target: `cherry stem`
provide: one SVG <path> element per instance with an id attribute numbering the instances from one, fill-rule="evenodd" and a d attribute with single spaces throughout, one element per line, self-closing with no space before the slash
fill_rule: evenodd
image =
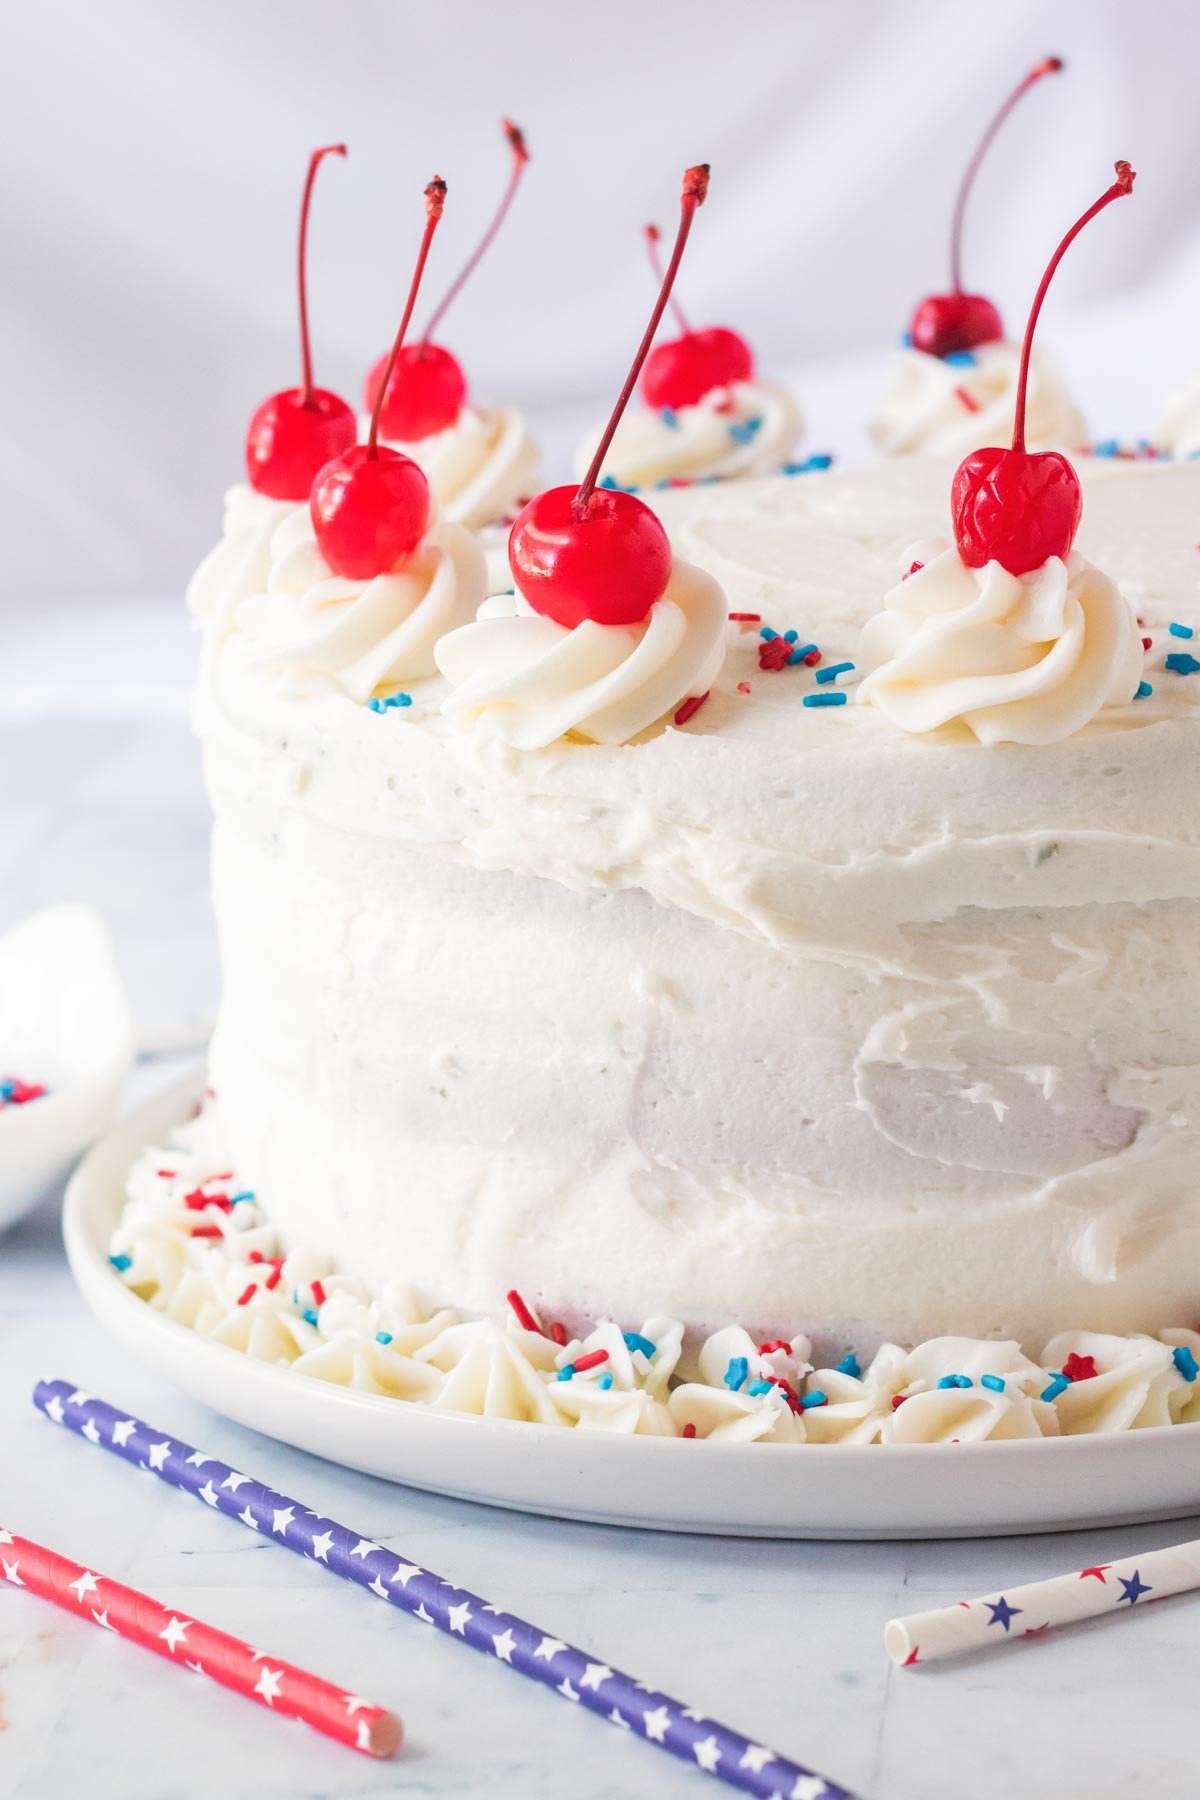
<path id="1" fill-rule="evenodd" d="M 1059 264 L 1067 249 L 1086 225 L 1113 201 L 1132 193 L 1135 172 L 1127 161 L 1120 160 L 1115 163 L 1116 179 L 1100 198 L 1081 215 L 1062 239 L 1046 268 L 1033 300 L 1024 336 L 1019 367 L 1012 447 L 1014 451 L 1025 452 L 1025 423 L 1027 382 L 1032 342 L 1037 322 L 1046 293 Z"/>
<path id="2" fill-rule="evenodd" d="M 422 346 L 429 344 L 435 329 L 484 256 L 502 226 L 514 198 L 529 157 L 521 128 L 505 118 L 501 125 L 513 152 L 513 163 L 508 183 L 498 208 L 490 224 L 475 249 L 431 316 L 422 337 Z"/>
<path id="3" fill-rule="evenodd" d="M 345 143 L 325 145 L 313 151 L 310 158 L 302 199 L 300 219 L 298 261 L 298 282 L 302 369 L 300 404 L 307 409 L 313 405 L 313 386 L 307 299 L 306 258 L 308 224 L 312 192 L 318 167 L 326 155 L 335 154 L 345 157 L 348 153 Z"/>
<path id="4" fill-rule="evenodd" d="M 655 280 L 661 285 L 663 278 L 663 270 L 658 249 L 661 236 L 659 227 L 651 222 L 644 227 L 644 236 L 648 254 Z M 669 302 L 681 332 L 685 336 L 693 335 L 691 327 L 677 298 L 672 294 Z"/>
<path id="5" fill-rule="evenodd" d="M 669 299 L 696 211 L 708 194 L 709 164 L 699 164 L 685 171 L 680 203 L 680 218 L 673 249 L 652 314 L 611 416 L 594 454 L 592 461 L 572 503 L 572 514 L 576 519 L 585 516 L 608 450 L 620 420 L 632 394 Z"/>
<path id="6" fill-rule="evenodd" d="M 378 432 L 383 401 L 414 309 L 432 239 L 443 212 L 447 186 L 440 176 L 435 176 L 424 190 L 426 221 L 403 314 L 379 384 L 372 413 L 365 454 L 370 459 L 378 459 Z"/>
<path id="7" fill-rule="evenodd" d="M 994 139 L 1010 113 L 1027 91 L 1045 76 L 1062 70 L 1065 65 L 1061 57 L 1051 56 L 1043 59 L 1030 70 L 1005 101 L 989 124 L 968 165 L 957 194 L 952 218 L 951 239 L 951 277 L 953 293 L 960 295 L 963 291 L 961 272 L 961 247 L 966 203 L 978 171 Z"/>

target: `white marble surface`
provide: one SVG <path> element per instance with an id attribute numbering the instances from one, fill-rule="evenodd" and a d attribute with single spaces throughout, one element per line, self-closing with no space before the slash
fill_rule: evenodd
<path id="1" fill-rule="evenodd" d="M 410 1733 L 399 1764 L 374 1765 L 0 1584 L 0 1796 L 50 1800 L 78 1791 L 130 1800 L 195 1800 L 215 1794 L 307 1798 L 383 1793 L 527 1800 L 683 1799 L 706 1791 L 703 1778 L 399 1614 L 367 1606 L 359 1593 L 49 1426 L 28 1404 L 36 1377 L 62 1374 L 265 1478 L 382 1542 L 878 1800 L 1119 1800 L 1138 1793 L 1176 1800 L 1196 1794 L 1194 1712 L 1200 1596 L 1187 1596 L 1047 1639 L 924 1670 L 893 1672 L 882 1650 L 881 1625 L 891 1615 L 1199 1534 L 1200 1522 L 1037 1539 L 885 1545 L 749 1543 L 642 1534 L 509 1516 L 350 1475 L 216 1419 L 106 1341 L 81 1308 L 62 1260 L 54 1197 L 0 1242 L 0 1519 L 25 1533 L 397 1708 Z M 26 640 L 27 679 L 8 683 L 0 705 L 0 928 L 50 899 L 91 900 L 111 921 L 145 1047 L 160 1054 L 138 1068 L 130 1098 L 169 1078 L 178 1064 L 160 1053 L 202 1036 L 215 997 L 216 969 L 205 889 L 206 820 L 195 752 L 180 716 L 188 650 L 175 612 L 131 604 L 86 613 L 96 642 L 83 693 L 33 692 L 41 657 L 34 634 Z M 136 640 L 149 658 L 116 701 L 104 670 L 133 667 L 123 647 Z"/>

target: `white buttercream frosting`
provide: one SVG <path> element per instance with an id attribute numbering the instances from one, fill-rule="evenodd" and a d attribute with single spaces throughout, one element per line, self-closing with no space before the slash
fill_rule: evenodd
<path id="1" fill-rule="evenodd" d="M 477 408 L 466 405 L 452 426 L 412 443 L 387 437 L 385 443 L 416 461 L 425 473 L 442 514 L 449 520 L 475 530 L 506 520 L 538 489 L 539 449 L 521 412 L 511 407 Z M 361 421 L 364 438 L 370 420 Z"/>
<path id="2" fill-rule="evenodd" d="M 267 584 L 236 607 L 236 652 L 254 672 L 274 679 L 292 694 L 337 690 L 354 700 L 365 701 L 380 688 L 426 677 L 435 672 L 434 651 L 439 637 L 471 617 L 483 598 L 486 584 L 483 555 L 465 529 L 433 517 L 418 548 L 392 572 L 364 579 L 334 575 L 320 550 L 307 509 L 297 509 L 282 520 L 272 536 Z"/>
<path id="3" fill-rule="evenodd" d="M 634 406 L 626 410 L 609 447 L 601 474 L 622 486 L 643 487 L 674 479 L 723 478 L 774 473 L 786 461 L 804 426 L 792 392 L 784 384 L 754 380 L 712 390 L 694 405 L 665 410 Z M 599 425 L 587 434 L 575 455 L 576 477 L 580 480 L 589 466 L 603 428 Z"/>
<path id="4" fill-rule="evenodd" d="M 1065 562 L 1055 556 L 1029 575 L 1014 577 L 995 561 L 977 569 L 965 564 L 954 546 L 938 543 L 913 545 L 902 560 L 910 571 L 886 594 L 884 609 L 863 627 L 858 658 L 867 673 L 858 690 L 859 700 L 877 705 L 893 723 L 910 732 L 925 732 L 958 720 L 967 725 L 982 743 L 1051 744 L 1077 733 L 1105 706 L 1124 706 L 1133 699 L 1141 679 L 1144 655 L 1134 608 L 1113 582 L 1074 551 Z"/>
<path id="5" fill-rule="evenodd" d="M 1181 458 L 1200 457 L 1200 377 L 1197 377 L 1170 395 L 1156 439 L 1158 446 Z"/>
<path id="6" fill-rule="evenodd" d="M 439 640 L 435 660 L 454 690 L 442 706 L 446 715 L 522 750 L 541 749 L 570 732 L 597 743 L 624 744 L 656 722 L 690 696 L 707 694 L 724 660 L 727 603 L 717 582 L 693 566 L 674 558 L 667 588 L 642 622 L 622 627 L 586 620 L 572 630 L 533 610 L 520 594 L 492 597 L 481 607 L 478 620 Z"/>
<path id="7" fill-rule="evenodd" d="M 265 589 L 271 568 L 271 540 L 276 527 L 291 514 L 307 512 L 306 506 L 260 494 L 245 482 L 232 486 L 225 494 L 221 538 L 199 565 L 187 588 L 187 607 L 204 626 L 210 643 L 215 645 L 231 628 L 236 610 L 245 599 Z"/>
<path id="8" fill-rule="evenodd" d="M 982 445 L 1007 443 L 1012 435 L 1020 345 L 1000 341 L 979 346 L 961 358 L 946 360 L 910 348 L 897 352 L 893 374 L 868 429 L 879 450 L 887 455 L 926 454 L 963 456 Z M 1087 427 L 1051 357 L 1036 346 L 1032 352 L 1027 392 L 1026 438 L 1029 449 L 1052 447 L 1076 450 L 1087 442 Z"/>

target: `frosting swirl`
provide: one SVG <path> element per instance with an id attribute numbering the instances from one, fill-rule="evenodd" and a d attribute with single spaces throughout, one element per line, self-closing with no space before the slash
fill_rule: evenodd
<path id="1" fill-rule="evenodd" d="M 1170 395 L 1156 442 L 1179 459 L 1200 456 L 1200 376 Z"/>
<path id="2" fill-rule="evenodd" d="M 302 503 L 280 500 L 261 494 L 244 481 L 229 488 L 225 493 L 221 538 L 197 567 L 185 593 L 188 607 L 204 626 L 211 641 L 217 643 L 229 633 L 238 605 L 266 587 L 271 565 L 270 544 L 275 529 L 290 513 L 304 510 Z"/>
<path id="3" fill-rule="evenodd" d="M 389 446 L 413 458 L 423 470 L 445 518 L 474 530 L 509 518 L 536 488 L 540 454 L 523 416 L 513 408 L 478 409 L 464 405 L 453 426 L 415 442 L 385 439 Z"/>
<path id="4" fill-rule="evenodd" d="M 1140 681 L 1143 653 L 1134 610 L 1111 580 L 1073 551 L 1065 563 L 1054 556 L 1028 576 L 1014 577 L 994 561 L 977 570 L 964 564 L 953 545 L 915 545 L 905 558 L 920 565 L 885 595 L 885 607 L 862 628 L 859 662 L 869 671 L 858 690 L 859 701 L 876 704 L 899 728 L 923 733 L 958 719 L 983 743 L 1050 744 L 1074 735 L 1106 705 L 1123 705 L 1132 699 Z"/>
<path id="5" fill-rule="evenodd" d="M 236 610 L 237 651 L 250 667 L 276 677 L 288 692 L 307 693 L 333 686 L 354 700 L 365 701 L 379 688 L 434 674 L 434 649 L 439 637 L 472 616 L 485 592 L 484 560 L 470 535 L 460 526 L 432 518 L 420 546 L 404 564 L 389 573 L 364 580 L 333 575 L 319 550 L 307 509 L 298 509 L 279 524 L 271 540 L 271 565 L 265 589 L 244 600 Z"/>
<path id="6" fill-rule="evenodd" d="M 753 381 L 713 390 L 695 405 L 673 409 L 630 408 L 621 420 L 607 455 L 602 476 L 623 486 L 644 487 L 663 480 L 760 475 L 777 471 L 802 431 L 802 419 L 791 391 L 782 384 Z M 576 474 L 580 479 L 589 465 L 601 432 L 597 427 L 582 442 L 576 456 Z"/>
<path id="7" fill-rule="evenodd" d="M 1008 442 L 1013 426 L 1020 346 L 1006 342 L 993 342 L 948 361 L 910 348 L 900 352 L 879 409 L 867 428 L 878 449 L 886 455 L 925 454 L 965 455 L 982 444 Z M 1080 446 L 1087 441 L 1087 428 L 1054 363 L 1035 347 L 1031 357 L 1027 395 L 1026 432 L 1028 448 Z"/>
<path id="8" fill-rule="evenodd" d="M 690 696 L 707 693 L 724 659 L 727 604 L 721 588 L 709 575 L 676 557 L 664 595 L 651 608 L 644 622 L 618 627 L 588 620 L 571 630 L 534 611 L 520 595 L 494 596 L 481 607 L 477 620 L 439 639 L 435 652 L 438 667 L 454 687 L 442 712 L 522 750 L 542 748 L 570 732 L 605 745 L 626 743 Z"/>

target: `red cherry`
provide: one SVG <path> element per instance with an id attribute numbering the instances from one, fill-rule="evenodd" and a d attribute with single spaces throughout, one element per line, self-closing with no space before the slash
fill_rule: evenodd
<path id="1" fill-rule="evenodd" d="M 248 479 L 255 490 L 276 499 L 304 501 L 321 466 L 354 443 L 357 433 L 353 410 L 335 394 L 313 386 L 307 303 L 306 262 L 307 229 L 314 180 L 321 161 L 327 154 L 347 155 L 344 143 L 321 147 L 311 154 L 302 199 L 299 234 L 298 279 L 302 364 L 302 386 L 273 394 L 255 410 L 248 429 L 245 450 Z"/>
<path id="2" fill-rule="evenodd" d="M 647 359 L 642 379 L 642 393 L 648 407 L 674 409 L 699 403 L 710 391 L 753 378 L 754 356 L 746 340 L 730 328 L 714 327 L 694 332 L 675 297 L 669 301 L 683 335 L 656 346 Z M 660 234 L 657 225 L 646 225 L 644 235 L 652 268 L 661 286 L 663 277 L 657 251 Z"/>
<path id="3" fill-rule="evenodd" d="M 930 296 L 919 303 L 910 321 L 909 334 L 914 349 L 942 358 L 1003 337 L 1003 325 L 997 309 L 984 297 L 963 292 L 961 269 L 961 248 L 966 204 L 976 176 L 988 149 L 1011 111 L 1027 91 L 1048 74 L 1060 72 L 1065 65 L 1060 57 L 1046 57 L 1032 68 L 1003 103 L 987 127 L 969 163 L 956 196 L 951 229 L 951 293 Z"/>
<path id="4" fill-rule="evenodd" d="M 1025 419 L 1029 361 L 1035 328 L 1048 287 L 1066 250 L 1088 222 L 1113 201 L 1132 192 L 1135 175 L 1128 162 L 1117 161 L 1115 182 L 1071 227 L 1053 254 L 1034 296 L 1022 346 L 1011 449 L 984 448 L 970 454 L 958 468 L 952 484 L 951 507 L 956 544 L 965 564 L 979 568 L 994 560 L 1016 577 L 1041 567 L 1050 556 L 1067 557 L 1082 515 L 1082 496 L 1078 476 L 1066 456 L 1054 451 L 1031 454 L 1025 450 Z"/>
<path id="5" fill-rule="evenodd" d="M 582 484 L 551 489 L 526 504 L 513 523 L 509 540 L 509 557 L 515 583 L 534 610 L 571 629 L 586 620 L 622 625 L 640 622 L 664 593 L 672 566 L 669 536 L 652 510 L 631 494 L 595 487 L 614 433 L 636 385 L 669 298 L 696 211 L 707 195 L 709 169 L 706 163 L 685 171 L 675 245 L 652 314 L 611 416 Z"/>
<path id="6" fill-rule="evenodd" d="M 310 497 L 310 513 L 319 547 L 332 572 L 349 578 L 366 579 L 389 572 L 412 553 L 423 537 L 429 518 L 430 496 L 427 479 L 414 460 L 379 444 L 380 404 L 412 315 L 432 239 L 443 212 L 447 185 L 437 176 L 425 188 L 426 221 L 402 318 L 380 383 L 366 444 L 354 446 L 328 463 L 316 477 Z"/>
<path id="7" fill-rule="evenodd" d="M 385 392 L 380 425 L 385 437 L 413 443 L 454 426 L 467 397 L 467 381 L 461 366 L 449 350 L 432 343 L 432 334 L 494 240 L 510 208 L 529 157 L 522 130 L 506 118 L 501 126 L 514 156 L 509 181 L 490 225 L 433 313 L 420 342 L 406 347 L 397 358 Z M 382 356 L 369 373 L 365 385 L 365 404 L 373 412 L 388 358 Z"/>

